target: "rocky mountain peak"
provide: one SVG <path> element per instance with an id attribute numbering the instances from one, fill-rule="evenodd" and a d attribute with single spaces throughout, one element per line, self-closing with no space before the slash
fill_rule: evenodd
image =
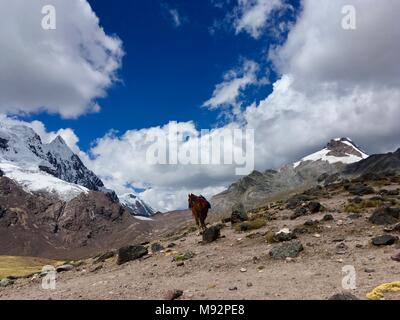
<path id="1" fill-rule="evenodd" d="M 141 199 L 136 195 L 131 193 L 127 193 L 129 194 L 120 195 L 119 198 L 120 202 L 125 209 L 132 214 L 139 216 L 149 217 L 155 214 L 155 210 L 153 209 L 148 205 Z"/>
<path id="2" fill-rule="evenodd" d="M 326 155 L 330 156 L 339 157 L 346 157 L 349 155 L 353 155 L 358 157 L 363 158 L 363 154 L 361 151 L 350 138 L 338 138 L 338 139 L 334 139 L 332 140 L 328 143 L 326 148 L 331 151 Z"/>
<path id="3" fill-rule="evenodd" d="M 294 164 L 295 168 L 303 163 L 311 161 L 313 162 L 318 161 L 326 161 L 331 164 L 338 163 L 349 164 L 357 162 L 364 159 L 368 158 L 368 155 L 361 150 L 351 139 L 347 138 L 337 138 L 331 140 L 324 149 L 305 157 L 299 161 Z"/>

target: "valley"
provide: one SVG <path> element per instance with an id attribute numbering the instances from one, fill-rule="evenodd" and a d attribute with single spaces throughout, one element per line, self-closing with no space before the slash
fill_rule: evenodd
<path id="1" fill-rule="evenodd" d="M 186 299 L 214 299 L 326 299 L 344 292 L 355 299 L 367 299 L 366 295 L 379 285 L 396 281 L 400 278 L 400 263 L 392 259 L 399 251 L 400 219 L 399 211 L 392 224 L 380 225 L 370 218 L 384 206 L 399 207 L 400 176 L 374 178 L 361 182 L 373 188 L 373 192 L 362 195 L 362 190 L 354 191 L 348 186 L 358 186 L 359 180 L 333 184 L 323 188 L 313 188 L 288 199 L 277 201 L 243 214 L 243 222 L 237 223 L 225 222 L 221 227 L 221 236 L 217 241 L 203 244 L 192 223 L 173 234 L 153 238 L 151 242 L 143 245 L 149 252 L 143 256 L 120 265 L 116 265 L 117 251 L 104 260 L 94 258 L 71 262 L 74 266 L 72 271 L 57 273 L 57 290 L 44 290 L 40 288 L 41 280 L 39 274 L 17 280 L 10 286 L 0 289 L 0 298 L 7 299 Z M 343 289 L 344 271 L 347 266 L 355 267 L 355 287 L 348 290 Z M 293 213 L 315 201 L 321 205 L 318 210 L 310 211 L 294 218 Z M 383 235 L 393 236 L 394 242 L 374 246 L 373 240 Z M 398 293 L 385 293 L 385 299 L 400 299 Z M 355 200 L 359 205 L 355 213 L 349 207 Z M 258 225 L 252 222 L 261 220 L 266 222 Z"/>

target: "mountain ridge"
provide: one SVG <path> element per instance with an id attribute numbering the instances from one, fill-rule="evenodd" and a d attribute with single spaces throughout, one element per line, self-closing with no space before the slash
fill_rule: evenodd
<path id="1" fill-rule="evenodd" d="M 267 200 L 284 193 L 295 191 L 300 188 L 308 188 L 318 184 L 318 180 L 322 175 L 331 176 L 341 172 L 347 164 L 355 163 L 369 157 L 350 139 L 348 138 L 336 138 L 327 143 L 324 148 L 303 158 L 299 161 L 292 164 L 288 164 L 284 165 L 277 170 L 255 171 L 229 186 L 225 191 L 212 197 L 211 201 L 213 214 L 218 218 L 227 214 L 238 204 L 242 204 L 246 210 L 252 209 L 261 204 Z"/>

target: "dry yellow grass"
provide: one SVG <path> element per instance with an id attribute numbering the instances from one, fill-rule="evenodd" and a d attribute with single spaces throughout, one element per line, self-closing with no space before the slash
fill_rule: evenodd
<path id="1" fill-rule="evenodd" d="M 36 273 L 41 272 L 42 268 L 46 265 L 50 265 L 57 266 L 62 264 L 64 262 L 53 260 L 40 258 L 28 257 L 4 256 L 0 256 L 0 279 L 12 276 L 15 277 L 22 277 L 30 275 Z"/>

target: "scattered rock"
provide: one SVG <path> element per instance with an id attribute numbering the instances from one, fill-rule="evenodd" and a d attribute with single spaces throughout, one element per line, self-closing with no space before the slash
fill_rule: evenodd
<path id="1" fill-rule="evenodd" d="M 400 223 L 397 224 L 389 227 L 387 227 L 383 230 L 386 232 L 399 232 L 400 230 Z"/>
<path id="2" fill-rule="evenodd" d="M 307 206 L 309 211 L 310 211 L 311 214 L 319 213 L 322 210 L 323 206 L 318 202 L 313 201 L 309 202 Z"/>
<path id="3" fill-rule="evenodd" d="M 248 221 L 248 217 L 246 212 L 242 203 L 238 204 L 237 204 L 232 208 L 232 212 L 231 216 L 230 221 L 232 224 L 232 225 L 244 222 L 244 221 Z"/>
<path id="4" fill-rule="evenodd" d="M 353 214 L 349 215 L 349 219 L 354 220 L 356 220 L 362 218 L 362 215 L 358 213 Z"/>
<path id="5" fill-rule="evenodd" d="M 253 286 L 253 283 L 249 282 L 247 283 L 247 287 L 249 287 L 249 288 Z"/>
<path id="6" fill-rule="evenodd" d="M 400 262 L 400 252 L 399 252 L 390 258 L 393 259 L 391 260 L 398 262 Z"/>
<path id="7" fill-rule="evenodd" d="M 317 220 L 309 220 L 305 222 L 304 225 L 307 226 L 315 226 L 319 224 L 319 221 Z"/>
<path id="8" fill-rule="evenodd" d="M 241 268 L 240 271 L 241 272 L 243 273 L 247 272 L 247 269 L 245 268 Z"/>
<path id="9" fill-rule="evenodd" d="M 160 243 L 152 243 L 151 246 L 151 251 L 154 253 L 159 252 L 165 249 Z"/>
<path id="10" fill-rule="evenodd" d="M 1 280 L 0 283 L 0 287 L 6 287 L 14 284 L 14 280 L 12 280 L 8 278 L 5 278 Z"/>
<path id="11" fill-rule="evenodd" d="M 300 208 L 295 209 L 294 213 L 289 217 L 291 218 L 289 219 L 294 220 L 298 218 L 306 215 L 309 214 L 309 210 L 308 209 L 304 207 L 300 207 Z"/>
<path id="12" fill-rule="evenodd" d="M 398 222 L 399 222 L 400 216 L 400 208 L 381 207 L 376 210 L 375 211 L 371 216 L 369 219 L 370 222 L 376 225 L 387 225 L 394 224 Z"/>
<path id="13" fill-rule="evenodd" d="M 373 273 L 377 270 L 370 268 L 365 268 L 364 271 L 366 273 Z"/>
<path id="14" fill-rule="evenodd" d="M 364 200 L 360 197 L 356 197 L 354 198 L 349 200 L 350 203 L 359 204 L 361 204 L 363 201 Z"/>
<path id="15" fill-rule="evenodd" d="M 333 221 L 334 219 L 334 217 L 330 214 L 326 214 L 323 218 L 322 220 L 327 222 L 329 221 Z"/>
<path id="16" fill-rule="evenodd" d="M 290 242 L 287 242 L 280 245 L 278 245 L 272 248 L 270 252 L 270 256 L 274 259 L 279 260 L 283 260 L 287 258 L 288 257 L 293 258 L 297 257 L 304 248 L 300 241 L 294 241 Z"/>
<path id="17" fill-rule="evenodd" d="M 176 290 L 171 290 L 167 292 L 165 296 L 165 300 L 167 300 L 171 301 L 175 300 L 179 298 L 183 295 L 183 292 L 184 291 L 175 289 Z"/>
<path id="18" fill-rule="evenodd" d="M 344 243 L 340 243 L 336 246 L 337 252 L 338 254 L 338 252 L 342 253 L 340 252 L 346 252 L 344 251 L 348 250 L 348 246 Z"/>
<path id="19" fill-rule="evenodd" d="M 358 196 L 361 196 L 375 193 L 375 190 L 371 187 L 365 184 L 359 183 L 355 184 L 351 184 L 347 187 L 347 191 L 351 194 Z"/>
<path id="20" fill-rule="evenodd" d="M 329 298 L 328 300 L 360 300 L 355 296 L 349 293 L 338 293 L 340 294 L 336 294 Z"/>
<path id="21" fill-rule="evenodd" d="M 210 243 L 216 241 L 220 236 L 220 228 L 217 226 L 213 226 L 211 227 L 206 229 L 203 233 L 203 243 Z"/>
<path id="22" fill-rule="evenodd" d="M 176 264 L 178 265 L 176 266 L 181 267 L 185 265 L 184 261 L 181 261 Z"/>
<path id="23" fill-rule="evenodd" d="M 67 264 L 60 266 L 56 268 L 56 270 L 58 273 L 71 271 L 72 270 L 74 269 L 74 266 L 70 264 Z"/>
<path id="24" fill-rule="evenodd" d="M 384 235 L 373 238 L 372 241 L 373 245 L 378 246 L 383 246 L 392 245 L 400 238 L 390 235 Z"/>
<path id="25" fill-rule="evenodd" d="M 298 207 L 302 205 L 304 203 L 308 201 L 311 201 L 315 199 L 313 196 L 302 194 L 298 195 L 296 195 L 290 198 L 287 203 L 287 209 L 289 209 L 293 210 Z"/>
<path id="26" fill-rule="evenodd" d="M 169 243 L 167 247 L 168 248 L 172 248 L 176 247 L 176 244 L 174 243 Z"/>
<path id="27" fill-rule="evenodd" d="M 136 260 L 148 254 L 148 252 L 147 248 L 141 245 L 136 245 L 132 246 L 129 246 L 121 248 L 118 251 L 117 264 L 120 265 L 131 261 Z"/>
<path id="28" fill-rule="evenodd" d="M 230 287 L 229 290 L 232 291 L 236 291 L 239 289 L 236 287 Z"/>
<path id="29" fill-rule="evenodd" d="M 285 242 L 290 241 L 297 238 L 297 237 L 294 233 L 290 232 L 290 230 L 286 228 L 281 230 L 274 235 L 274 238 L 275 242 Z"/>

